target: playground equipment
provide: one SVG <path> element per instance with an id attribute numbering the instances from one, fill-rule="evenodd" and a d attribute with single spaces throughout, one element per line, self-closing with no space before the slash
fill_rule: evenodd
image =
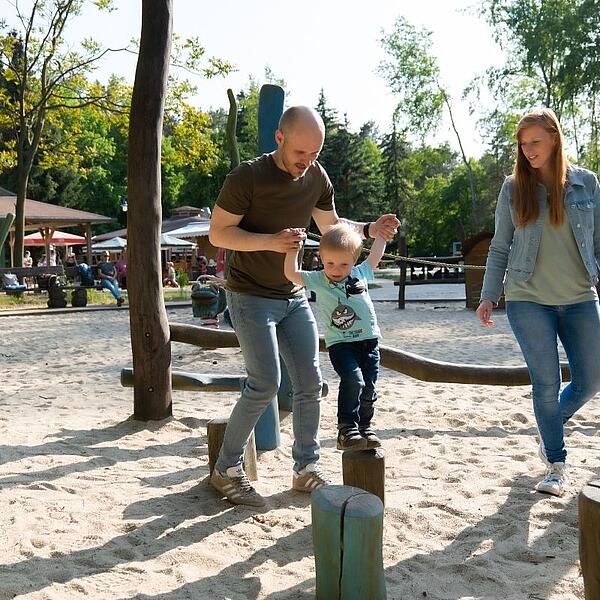
<path id="1" fill-rule="evenodd" d="M 579 513 L 579 547 L 581 570 L 584 578 L 585 600 L 597 600 L 600 596 L 600 479 L 587 484 L 580 493 L 578 505 Z"/>
<path id="2" fill-rule="evenodd" d="M 312 493 L 311 502 L 312 527 L 316 572 L 316 600 L 326 600 L 341 598 L 345 600 L 382 600 L 386 598 L 386 593 L 382 555 L 383 515 L 384 511 L 383 502 L 376 496 L 356 487 L 332 485 L 321 487 Z"/>
<path id="3" fill-rule="evenodd" d="M 404 374 L 419 380 L 430 382 L 512 386 L 531 384 L 526 366 L 498 366 L 452 363 L 431 359 L 412 353 L 383 345 L 380 346 L 381 366 Z M 208 349 L 231 347 L 238 347 L 238 341 L 234 331 L 216 330 L 186 324 L 170 323 L 171 341 L 193 344 Z M 561 362 L 563 381 L 570 380 L 570 372 L 567 363 Z M 320 342 L 320 351 L 326 350 L 322 336 Z"/>

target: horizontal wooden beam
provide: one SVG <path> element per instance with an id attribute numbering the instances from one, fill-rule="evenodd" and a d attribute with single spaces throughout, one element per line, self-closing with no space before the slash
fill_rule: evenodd
<path id="1" fill-rule="evenodd" d="M 452 363 L 431 359 L 412 353 L 383 345 L 380 346 L 381 366 L 404 374 L 419 380 L 429 382 L 511 386 L 530 385 L 529 373 L 526 366 L 506 366 Z M 219 330 L 193 325 L 171 323 L 171 340 L 195 345 L 203 348 L 238 347 L 239 345 L 235 332 L 228 330 Z M 570 379 L 570 372 L 567 363 L 560 363 L 564 382 Z M 325 351 L 324 339 L 320 337 L 320 350 Z"/>
<path id="2" fill-rule="evenodd" d="M 183 391 L 191 391 L 240 392 L 245 377 L 237 377 L 176 371 L 172 371 L 172 389 Z M 133 369 L 129 368 L 125 368 L 121 370 L 121 385 L 124 387 L 133 387 L 134 383 L 133 373 Z"/>

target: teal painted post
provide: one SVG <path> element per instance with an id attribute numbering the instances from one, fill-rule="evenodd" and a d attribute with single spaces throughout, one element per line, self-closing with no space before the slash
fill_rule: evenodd
<path id="1" fill-rule="evenodd" d="M 5 217 L 0 221 L 0 248 L 2 248 L 6 240 L 8 233 L 13 222 L 15 217 L 15 215 L 11 213 L 7 213 Z"/>
<path id="2" fill-rule="evenodd" d="M 316 570 L 316 600 L 385 600 L 386 594 L 382 554 L 383 516 L 384 511 L 383 504 L 377 496 L 351 486 L 323 486 L 312 493 L 311 505 L 313 540 Z"/>
<path id="3" fill-rule="evenodd" d="M 275 133 L 281 116 L 283 112 L 284 96 L 284 91 L 281 87 L 276 85 L 267 84 L 262 86 L 259 93 L 258 116 L 258 147 L 259 154 L 267 153 L 276 150 Z M 256 445 L 257 450 L 269 450 L 277 448 L 280 444 L 280 430 L 278 397 L 275 397 L 265 409 L 254 428 Z M 280 358 L 283 373 L 285 367 Z"/>
<path id="4" fill-rule="evenodd" d="M 268 153 L 276 150 L 275 134 L 283 111 L 285 92 L 280 86 L 270 84 L 266 84 L 261 87 L 259 94 L 258 117 L 258 148 L 259 154 Z"/>
<path id="5" fill-rule="evenodd" d="M 280 429 L 279 410 L 277 397 L 274 397 L 270 403 L 264 410 L 256 424 L 254 430 L 256 446 L 257 450 L 272 450 L 276 448 L 280 445 Z"/>

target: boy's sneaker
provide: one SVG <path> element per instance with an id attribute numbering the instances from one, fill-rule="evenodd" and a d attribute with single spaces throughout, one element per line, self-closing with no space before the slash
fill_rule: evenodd
<path id="1" fill-rule="evenodd" d="M 317 463 L 311 463 L 298 472 L 294 472 L 292 486 L 293 490 L 309 493 L 324 485 L 330 485 L 331 483 L 321 471 Z"/>
<path id="2" fill-rule="evenodd" d="M 227 468 L 226 473 L 221 473 L 215 468 L 211 476 L 210 481 L 211 485 L 234 504 L 238 504 L 259 507 L 265 506 L 266 502 L 264 498 L 252 487 L 241 465 Z"/>
<path id="3" fill-rule="evenodd" d="M 566 481 L 566 476 L 567 468 L 565 463 L 561 462 L 553 463 L 547 468 L 546 475 L 543 480 L 538 483 L 536 487 L 537 491 L 557 496 L 562 496 L 564 489 L 564 485 Z"/>
<path id="4" fill-rule="evenodd" d="M 368 427 L 360 429 L 360 435 L 366 440 L 367 444 L 366 449 L 372 449 L 377 448 L 381 446 L 381 441 L 374 431 L 371 427 Z"/>
<path id="5" fill-rule="evenodd" d="M 367 440 L 362 436 L 357 427 L 344 427 L 339 430 L 337 438 L 337 450 L 362 450 L 367 449 Z"/>

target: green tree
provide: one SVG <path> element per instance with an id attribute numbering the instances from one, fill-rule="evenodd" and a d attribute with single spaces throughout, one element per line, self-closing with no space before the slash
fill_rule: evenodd
<path id="1" fill-rule="evenodd" d="M 592 168 L 598 170 L 599 91 L 600 87 L 600 51 L 598 43 L 600 28 L 600 12 L 597 0 L 484 0 L 481 4 L 481 12 L 493 29 L 496 41 L 507 53 L 506 63 L 499 68 L 489 69 L 487 73 L 488 84 L 502 111 L 523 112 L 533 105 L 540 104 L 551 108 L 557 113 L 568 136 L 574 144 L 578 161 L 582 160 Z"/>
<path id="2" fill-rule="evenodd" d="M 398 17 L 391 32 L 382 36 L 381 43 L 389 58 L 380 63 L 379 70 L 399 99 L 394 116 L 395 121 L 404 126 L 403 130 L 417 136 L 423 145 L 427 135 L 437 129 L 441 120 L 444 108 L 446 109 L 460 149 L 460 154 L 468 176 L 472 210 L 472 219 L 477 224 L 480 220 L 475 178 L 468 159 L 465 153 L 460 134 L 456 126 L 450 96 L 440 83 L 440 72 L 435 57 L 431 56 L 431 32 L 426 29 L 417 29 L 403 17 Z"/>
<path id="3" fill-rule="evenodd" d="M 92 41 L 85 41 L 77 51 L 65 46 L 63 36 L 67 23 L 80 12 L 85 0 L 34 0 L 28 15 L 20 14 L 19 5 L 15 5 L 18 20 L 22 25 L 21 31 L 6 31 L 6 24 L 0 39 L 0 67 L 4 80 L 13 88 L 13 93 L 4 92 L 0 101 L 0 111 L 17 116 L 14 147 L 17 175 L 14 261 L 17 266 L 22 266 L 24 225 L 24 205 L 30 173 L 42 138 L 48 112 L 68 106 L 79 106 L 102 102 L 105 98 L 89 96 L 82 97 L 78 94 L 80 78 L 91 71 L 97 61 L 108 52 Z M 110 8 L 111 0 L 95 0 L 91 3 L 102 9 Z"/>

